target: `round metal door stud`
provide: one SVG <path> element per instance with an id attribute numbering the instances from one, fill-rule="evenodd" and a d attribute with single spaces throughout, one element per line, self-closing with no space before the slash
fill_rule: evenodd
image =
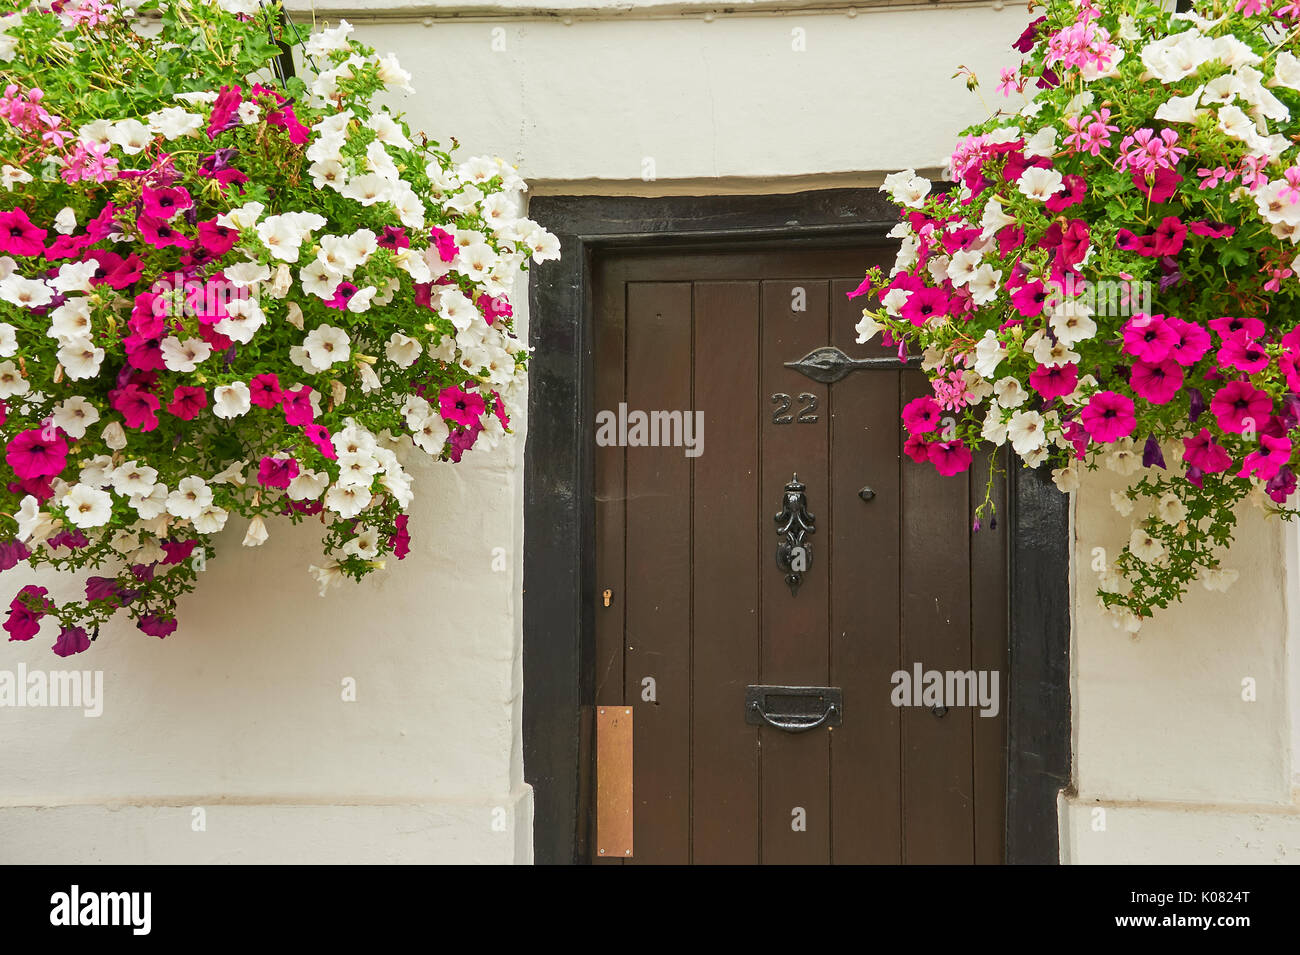
<path id="1" fill-rule="evenodd" d="M 858 495 L 864 502 L 872 500 L 875 496 L 876 492 L 869 486 L 864 486 L 858 493 Z"/>
<path id="2" fill-rule="evenodd" d="M 932 712 L 936 717 L 941 718 L 947 714 L 948 708 L 943 705 L 937 705 L 932 708 Z"/>

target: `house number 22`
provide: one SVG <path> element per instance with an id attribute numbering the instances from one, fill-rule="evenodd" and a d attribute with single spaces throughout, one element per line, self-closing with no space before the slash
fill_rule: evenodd
<path id="1" fill-rule="evenodd" d="M 814 413 L 818 407 L 818 397 L 810 393 L 802 393 L 797 397 L 802 406 L 796 418 L 789 414 L 793 404 L 791 395 L 781 393 L 771 395 L 771 402 L 778 407 L 773 410 L 772 422 L 779 425 L 790 424 L 796 421 L 800 423 L 815 423 L 819 417 Z"/>

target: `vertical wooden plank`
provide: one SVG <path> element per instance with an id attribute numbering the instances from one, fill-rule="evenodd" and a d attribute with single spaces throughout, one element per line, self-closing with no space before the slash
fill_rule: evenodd
<path id="1" fill-rule="evenodd" d="M 1005 858 L 1006 761 L 1009 631 L 1007 611 L 1007 560 L 1010 525 L 1007 502 L 1005 473 L 996 475 L 991 492 L 997 515 L 997 529 L 992 528 L 987 510 L 982 519 L 983 528 L 973 535 L 971 549 L 972 666 L 978 671 L 998 673 L 998 711 L 996 717 L 973 716 L 973 745 L 975 862 L 979 864 L 1001 864 Z M 976 454 L 971 477 L 971 519 L 988 492 L 990 451 Z M 1000 453 L 1000 466 L 1005 468 L 1006 453 Z"/>
<path id="2" fill-rule="evenodd" d="M 594 616 L 594 704 L 613 706 L 624 705 L 624 625 L 626 580 L 624 566 L 626 489 L 625 484 L 625 449 L 617 443 L 600 443 L 592 433 L 594 466 L 595 562 L 597 592 L 611 591 L 610 607 L 598 606 Z M 617 414 L 618 405 L 626 398 L 626 303 L 625 282 L 619 260 L 606 258 L 599 265 L 595 286 L 593 407 L 598 416 L 603 412 Z M 598 810 L 586 819 L 588 854 L 593 862 L 622 864 L 622 857 L 600 856 L 595 843 Z"/>
<path id="3" fill-rule="evenodd" d="M 630 706 L 596 706 L 595 711 L 597 767 L 596 822 L 595 852 L 598 859 L 626 859 L 634 856 L 633 776 L 634 712 Z"/>
<path id="4" fill-rule="evenodd" d="M 831 565 L 829 530 L 827 388 L 782 365 L 828 342 L 828 283 L 824 281 L 773 281 L 762 284 L 761 420 L 762 456 L 759 508 L 759 586 L 761 590 L 762 682 L 779 685 L 825 685 L 828 679 L 828 600 Z M 821 864 L 829 861 L 830 839 L 829 730 L 790 734 L 765 726 L 761 728 L 762 830 L 761 861 L 776 864 Z M 775 560 L 777 541 L 773 517 L 780 508 L 784 488 L 796 473 L 807 489 L 808 511 L 820 521 L 812 539 L 813 561 L 797 593 L 792 595 Z M 773 394 L 790 395 L 789 424 L 775 424 Z M 799 398 L 803 393 L 814 397 L 817 409 Z"/>
<path id="5" fill-rule="evenodd" d="M 595 442 L 594 458 L 595 466 L 596 587 L 599 594 L 611 590 L 610 608 L 600 607 L 595 616 L 595 704 L 623 705 L 623 665 L 625 589 L 624 563 L 625 483 L 625 448 L 617 444 Z M 595 307 L 594 362 L 595 372 L 593 404 L 598 416 L 605 412 L 617 415 L 619 403 L 625 401 L 626 315 L 625 283 L 616 262 L 606 262 L 601 270 Z"/>
<path id="6" fill-rule="evenodd" d="M 758 729 L 743 722 L 745 686 L 758 682 L 758 560 L 770 541 L 760 537 L 758 486 L 758 430 L 755 401 L 758 380 L 759 298 L 758 282 L 701 282 L 694 286 L 695 334 L 695 407 L 704 415 L 704 452 L 694 459 L 694 570 L 692 766 L 693 862 L 701 864 L 754 864 L 758 862 L 759 803 Z"/>
<path id="7" fill-rule="evenodd" d="M 903 513 L 901 564 L 902 669 L 912 671 L 917 663 L 923 672 L 970 669 L 969 474 L 941 477 L 929 463 L 920 464 L 905 458 L 902 463 Z M 901 713 L 903 732 L 904 862 L 916 864 L 971 863 L 974 858 L 971 708 L 951 706 L 945 715 L 937 716 L 929 706 L 910 706 Z M 917 371 L 903 374 L 903 403 L 931 391 L 925 377 Z"/>
<path id="8" fill-rule="evenodd" d="M 687 863 L 689 859 L 689 760 L 691 559 L 690 460 L 682 447 L 628 446 L 626 457 L 627 509 L 625 699 L 635 707 L 636 762 L 634 774 L 637 863 Z M 684 411 L 691 408 L 691 284 L 629 282 L 627 287 L 627 414 Z M 654 701 L 642 699 L 645 679 L 654 680 Z"/>
<path id="9" fill-rule="evenodd" d="M 898 400 L 900 371 L 856 372 L 831 386 L 831 495 L 829 511 L 834 570 L 831 593 L 831 683 L 844 689 L 845 723 L 831 734 L 833 861 L 851 864 L 898 864 L 901 860 L 901 799 L 900 712 L 891 702 L 892 674 L 899 669 L 899 561 L 901 429 Z M 853 357 L 887 355 L 878 342 L 858 346 L 854 326 L 861 315 L 862 299 L 850 301 L 845 294 L 857 286 L 858 280 L 835 280 L 831 286 L 831 343 Z M 865 501 L 859 492 L 868 486 L 873 495 Z"/>

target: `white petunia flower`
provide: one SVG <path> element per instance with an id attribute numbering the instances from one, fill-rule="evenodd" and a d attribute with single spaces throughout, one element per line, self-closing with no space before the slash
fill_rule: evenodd
<path id="1" fill-rule="evenodd" d="M 1046 440 L 1045 422 L 1042 415 L 1036 411 L 1029 410 L 1016 413 L 1010 419 L 1007 426 L 1007 436 L 1017 454 L 1022 456 L 1044 447 Z"/>
<path id="2" fill-rule="evenodd" d="M 187 373 L 195 371 L 198 364 L 210 357 L 212 348 L 206 341 L 196 338 L 181 340 L 174 336 L 167 336 L 161 341 L 160 350 L 164 364 L 169 371 Z"/>
<path id="3" fill-rule="evenodd" d="M 89 338 L 78 338 L 65 341 L 57 351 L 56 356 L 70 380 L 81 380 L 93 377 L 98 374 L 105 355 L 105 349 L 95 346 Z"/>
<path id="4" fill-rule="evenodd" d="M 264 520 L 260 515 L 255 515 L 250 521 L 242 544 L 246 547 L 259 546 L 267 541 L 269 535 Z"/>
<path id="5" fill-rule="evenodd" d="M 65 511 L 68 521 L 78 528 L 85 529 L 103 526 L 111 517 L 112 499 L 110 494 L 98 488 L 79 483 L 72 486 L 60 502 Z"/>
<path id="6" fill-rule="evenodd" d="M 1138 527 L 1133 530 L 1129 543 L 1129 551 L 1144 562 L 1151 563 L 1159 559 L 1165 552 L 1164 544 L 1143 528 Z"/>
<path id="7" fill-rule="evenodd" d="M 100 417 L 98 409 L 90 402 L 80 395 L 73 395 L 57 404 L 52 411 L 51 418 L 54 425 L 61 429 L 71 437 L 79 439 L 84 436 L 88 427 L 98 421 Z"/>
<path id="8" fill-rule="evenodd" d="M 120 465 L 112 471 L 110 476 L 114 491 L 120 496 L 129 497 L 150 495 L 157 482 L 158 472 L 154 468 L 140 464 L 134 459 Z"/>
<path id="9" fill-rule="evenodd" d="M 192 521 L 206 507 L 212 504 L 214 494 L 202 478 L 195 476 L 187 476 L 179 481 L 177 488 L 167 495 L 166 511 L 175 517 Z"/>
<path id="10" fill-rule="evenodd" d="M 27 379 L 23 377 L 17 365 L 11 361 L 0 362 L 0 399 L 6 399 L 27 394 L 30 390 L 30 384 Z"/>
<path id="11" fill-rule="evenodd" d="M 1045 201 L 1064 188 L 1063 178 L 1061 173 L 1054 169 L 1046 169 L 1039 167 L 1030 167 L 1024 171 L 1017 184 L 1018 191 L 1026 197 L 1039 201 Z"/>
<path id="12" fill-rule="evenodd" d="M 214 324 L 214 329 L 234 341 L 243 344 L 249 343 L 257 332 L 266 322 L 265 316 L 257 301 L 251 298 L 234 300 L 226 304 L 226 317 Z"/>
<path id="13" fill-rule="evenodd" d="M 239 381 L 216 387 L 213 393 L 213 414 L 220 418 L 231 419 L 245 414 L 251 409 L 251 395 L 247 384 Z"/>
<path id="14" fill-rule="evenodd" d="M 337 362 L 347 361 L 350 356 L 350 339 L 343 329 L 325 324 L 317 327 L 307 334 L 302 346 L 307 358 L 318 368 L 327 369 Z"/>

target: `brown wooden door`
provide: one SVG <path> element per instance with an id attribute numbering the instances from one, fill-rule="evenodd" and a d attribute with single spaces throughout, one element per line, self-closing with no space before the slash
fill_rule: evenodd
<path id="1" fill-rule="evenodd" d="M 784 366 L 816 348 L 834 344 L 852 357 L 892 356 L 877 343 L 856 346 L 854 328 L 864 301 L 846 299 L 871 261 L 892 261 L 892 249 L 882 247 L 744 253 L 620 254 L 597 262 L 594 407 L 599 412 L 701 412 L 704 438 L 695 456 L 682 447 L 637 445 L 634 430 L 596 445 L 597 592 L 609 591 L 609 605 L 596 608 L 596 705 L 633 707 L 634 863 L 961 863 L 1002 861 L 1005 794 L 1005 679 L 997 717 L 981 717 L 975 708 L 895 707 L 892 674 L 913 669 L 1006 672 L 1005 533 L 970 533 L 973 505 L 984 499 L 987 458 L 965 475 L 948 478 L 901 455 L 900 406 L 928 389 L 922 373 L 899 366 L 861 370 L 827 386 Z M 842 726 L 792 733 L 745 722 L 746 688 L 758 684 L 838 687 L 843 693 Z M 793 594 L 777 561 L 776 515 L 786 485 L 797 472 L 815 522 L 811 565 Z M 592 857 L 601 861 L 593 832 Z"/>

